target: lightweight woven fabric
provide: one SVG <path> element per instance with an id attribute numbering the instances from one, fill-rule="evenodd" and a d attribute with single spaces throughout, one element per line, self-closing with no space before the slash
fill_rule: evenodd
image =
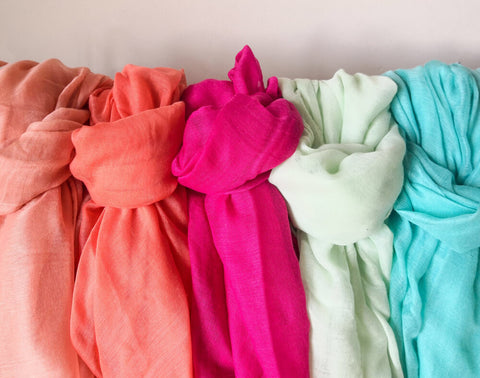
<path id="1" fill-rule="evenodd" d="M 96 92 L 90 98 L 91 126 L 84 126 L 71 136 L 77 153 L 70 166 L 73 175 L 85 183 L 91 197 L 82 207 L 79 242 L 82 251 L 75 283 L 71 325 L 72 338 L 76 348 L 96 377 L 187 377 L 192 375 L 192 358 L 188 299 L 191 292 L 191 283 L 187 239 L 187 201 L 185 188 L 178 186 L 176 178 L 171 174 L 171 164 L 180 147 L 185 124 L 185 105 L 179 99 L 186 85 L 184 71 L 167 68 L 149 68 L 127 65 L 121 73 L 116 74 L 113 87 Z"/>
<path id="2" fill-rule="evenodd" d="M 70 340 L 69 324 L 74 278 L 76 220 L 83 194 L 82 185 L 71 177 L 69 166 L 73 152 L 71 133 L 88 121 L 89 112 L 86 106 L 89 95 L 96 89 L 109 84 L 108 77 L 93 74 L 86 68 L 68 68 L 59 61 L 51 59 L 41 63 L 26 61 L 3 65 L 0 69 L 0 313 L 0 377 L 79 377 L 84 371 Z"/>
<path id="3" fill-rule="evenodd" d="M 406 177 L 402 192 L 394 207 L 389 223 L 395 236 L 394 243 L 395 257 L 392 269 L 390 299 L 392 315 L 391 322 L 399 343 L 406 373 L 410 377 L 478 377 L 480 370 L 480 208 L 480 108 L 479 99 L 480 73 L 457 64 L 449 65 L 434 61 L 422 67 L 385 73 L 398 84 L 398 92 L 391 105 L 391 110 L 407 143 L 407 152 L 404 164 Z"/>
<path id="4" fill-rule="evenodd" d="M 288 215 L 285 203 L 277 189 L 267 181 L 271 169 L 290 156 L 294 151 L 303 129 L 300 116 L 292 105 L 280 97 L 277 78 L 270 78 L 265 89 L 260 67 L 249 47 L 245 47 L 237 56 L 235 66 L 228 74 L 231 81 L 205 80 L 186 89 L 184 96 L 188 114 L 183 146 L 172 167 L 180 183 L 191 189 L 189 196 L 189 245 L 191 257 L 193 289 L 192 321 L 193 354 L 195 375 L 201 377 L 308 377 L 308 321 L 303 287 L 288 221 Z"/>
<path id="5" fill-rule="evenodd" d="M 305 129 L 296 151 L 290 158 L 273 170 L 269 179 L 280 191 L 286 199 L 300 248 L 300 266 L 307 299 L 308 312 L 311 324 L 310 339 L 310 371 L 312 377 L 401 377 L 402 373 L 395 337 L 389 325 L 388 285 L 393 251 L 393 235 L 384 223 L 400 191 L 403 178 L 402 160 L 405 152 L 405 145 L 389 112 L 389 104 L 397 89 L 393 81 L 381 76 L 351 75 L 339 70 L 331 80 L 280 79 L 280 87 L 284 97 L 295 105 L 302 116 Z"/>

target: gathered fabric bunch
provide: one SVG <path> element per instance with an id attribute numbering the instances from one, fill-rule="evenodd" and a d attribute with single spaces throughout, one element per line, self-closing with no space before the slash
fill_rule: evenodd
<path id="1" fill-rule="evenodd" d="M 394 243 L 395 256 L 391 274 L 390 303 L 391 307 L 391 323 L 397 337 L 407 376 L 475 377 L 480 375 L 480 106 L 480 73 L 457 64 L 449 66 L 439 62 L 430 62 L 423 67 L 386 73 L 398 86 L 398 92 L 391 105 L 391 111 L 399 125 L 407 145 L 407 153 L 404 161 L 405 175 L 403 189 L 395 205 L 389 224 L 395 236 Z"/>
<path id="2" fill-rule="evenodd" d="M 308 338 L 309 324 L 305 304 L 305 296 L 289 226 L 286 204 L 278 191 L 267 181 L 270 170 L 293 153 L 303 130 L 301 118 L 293 105 L 281 98 L 276 78 L 270 79 L 265 89 L 260 67 L 249 48 L 245 48 L 237 57 L 235 66 L 229 73 L 230 81 L 206 80 L 188 87 L 184 96 L 188 115 L 183 144 L 172 166 L 173 174 L 178 176 L 179 183 L 191 189 L 189 200 L 189 226 L 188 233 L 193 282 L 192 331 L 195 374 L 201 377 L 308 377 Z"/>
<path id="3" fill-rule="evenodd" d="M 185 188 L 177 185 L 177 181 L 171 172 L 171 164 L 181 144 L 185 125 L 185 106 L 179 99 L 186 85 L 183 71 L 168 69 L 148 69 L 129 65 L 115 77 L 112 88 L 97 90 L 90 96 L 91 126 L 84 126 L 73 132 L 72 139 L 76 154 L 70 165 L 73 176 L 85 184 L 91 198 L 86 198 L 81 209 L 79 227 L 80 258 L 76 275 L 71 316 L 71 334 L 73 345 L 95 376 L 117 377 L 124 376 L 155 376 L 159 370 L 166 376 L 192 376 L 192 365 L 189 308 L 191 281 L 187 240 L 187 201 Z"/>
<path id="4" fill-rule="evenodd" d="M 340 71 L 329 81 L 300 80 L 281 80 L 281 89 L 285 98 L 294 103 L 304 119 L 305 131 L 295 153 L 272 171 L 270 181 L 279 188 L 289 206 L 292 222 L 297 232 L 300 250 L 300 266 L 307 299 L 307 304 L 311 326 L 310 338 L 311 370 L 314 376 L 351 377 L 398 377 L 402 375 L 395 338 L 388 322 L 389 309 L 387 296 L 392 256 L 392 233 L 383 223 L 402 187 L 403 177 L 402 161 L 406 145 L 401 137 L 388 109 L 396 90 L 395 84 L 386 77 L 370 77 L 360 74 L 352 76 Z"/>
<path id="5" fill-rule="evenodd" d="M 112 79 L 83 68 L 67 68 L 60 61 L 0 63 L 0 343 L 0 377 L 408 377 L 479 377 L 480 367 L 480 71 L 434 61 L 413 69 L 390 71 L 381 76 L 351 75 L 341 70 L 328 80 L 269 78 L 265 86 L 260 65 L 248 45 L 239 52 L 226 80 L 210 79 L 188 86 L 183 69 L 127 66 Z"/>

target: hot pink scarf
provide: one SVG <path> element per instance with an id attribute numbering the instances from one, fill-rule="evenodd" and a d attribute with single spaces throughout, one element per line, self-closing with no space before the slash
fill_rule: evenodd
<path id="1" fill-rule="evenodd" d="M 302 119 L 292 104 L 280 98 L 277 78 L 271 78 L 265 90 L 260 65 L 247 45 L 237 56 L 235 66 L 229 73 L 230 81 L 206 80 L 189 87 L 184 94 L 188 117 L 182 149 L 172 165 L 172 172 L 179 177 L 179 182 L 192 190 L 189 196 L 189 245 L 192 269 L 193 288 L 192 331 L 195 374 L 200 377 L 308 377 L 308 335 L 309 329 L 304 292 L 289 226 L 287 209 L 284 200 L 276 188 L 267 181 L 271 169 L 293 154 L 303 130 Z"/>
<path id="2" fill-rule="evenodd" d="M 59 61 L 52 59 L 39 64 L 30 60 L 4 65 L 0 69 L 0 319 L 0 377 L 78 377 L 81 373 L 81 364 L 70 341 L 69 324 L 74 277 L 75 252 L 74 247 L 76 221 L 83 194 L 82 185 L 70 175 L 69 164 L 73 155 L 71 133 L 88 121 L 89 111 L 85 109 L 89 95 L 98 87 L 109 85 L 110 80 L 104 76 L 91 73 L 87 68 L 68 68 Z"/>
<path id="3" fill-rule="evenodd" d="M 92 199 L 84 204 L 81 215 L 80 246 L 82 250 L 75 285 L 71 324 L 73 342 L 79 353 L 95 375 L 101 377 L 187 377 L 192 375 L 191 342 L 188 297 L 191 292 L 191 280 L 187 241 L 187 201 L 185 188 L 178 186 L 176 178 L 171 174 L 171 164 L 180 147 L 185 124 L 185 106 L 179 99 L 186 84 L 183 71 L 166 68 L 151 69 L 129 65 L 116 75 L 113 88 L 100 91 L 90 97 L 90 106 L 93 126 L 85 126 L 72 134 L 76 155 L 71 165 L 72 173 L 86 184 Z"/>

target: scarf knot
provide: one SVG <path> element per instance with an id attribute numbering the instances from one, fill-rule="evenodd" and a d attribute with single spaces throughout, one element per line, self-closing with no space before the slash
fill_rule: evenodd
<path id="1" fill-rule="evenodd" d="M 405 145 L 389 112 L 389 105 L 396 91 L 395 83 L 383 77 L 370 77 L 362 74 L 350 75 L 341 70 L 331 80 L 319 81 L 302 79 L 292 80 L 282 79 L 280 83 L 284 95 L 295 104 L 303 117 L 305 129 L 297 149 L 292 157 L 271 172 L 270 181 L 279 188 L 288 203 L 292 220 L 295 226 L 306 233 L 331 244 L 347 245 L 367 237 L 382 227 L 401 189 L 403 178 L 402 160 L 405 152 Z"/>
<path id="2" fill-rule="evenodd" d="M 182 149 L 172 165 L 172 171 L 181 184 L 199 192 L 207 194 L 215 194 L 229 192 L 238 188 L 260 175 L 269 171 L 293 153 L 303 128 L 300 116 L 293 105 L 281 98 L 277 78 L 271 78 L 265 89 L 260 65 L 247 45 L 237 56 L 235 66 L 229 73 L 230 81 L 207 80 L 189 87 L 184 94 L 184 99 L 187 104 L 187 121 Z"/>
<path id="3" fill-rule="evenodd" d="M 96 89 L 109 85 L 110 79 L 102 75 L 93 74 L 86 68 L 68 68 L 55 58 L 41 63 L 26 61 L 3 65 L 0 69 L 0 106 L 2 110 L 0 117 L 0 215 L 8 214 L 16 210 L 37 196 L 65 182 L 71 176 L 69 165 L 73 157 L 72 132 L 88 121 L 89 111 L 85 109 L 90 93 Z"/>
<path id="4" fill-rule="evenodd" d="M 176 189 L 177 181 L 171 172 L 171 164 L 180 147 L 185 123 L 185 104 L 179 100 L 186 83 L 183 71 L 166 68 L 150 69 L 131 65 L 127 65 L 122 72 L 116 75 L 113 87 L 95 92 L 90 99 L 90 106 L 94 127 L 86 126 L 76 131 L 71 137 L 77 153 L 71 164 L 72 174 L 85 183 L 93 199 L 98 205 L 122 208 L 133 208 L 148 205 L 159 201 L 169 196 Z"/>
<path id="5" fill-rule="evenodd" d="M 433 61 L 411 70 L 399 70 L 385 74 L 396 82 L 400 90 L 392 103 L 392 111 L 402 128 L 402 132 L 407 142 L 407 154 L 404 162 L 406 174 L 403 190 L 394 208 L 403 218 L 416 225 L 457 252 L 468 251 L 480 247 L 480 128 L 479 95 L 480 75 L 478 71 L 471 70 L 458 64 L 448 65 L 437 61 Z"/>

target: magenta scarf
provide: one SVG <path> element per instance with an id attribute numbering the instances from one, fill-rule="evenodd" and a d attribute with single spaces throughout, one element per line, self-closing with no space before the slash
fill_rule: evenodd
<path id="1" fill-rule="evenodd" d="M 282 99 L 276 78 L 270 78 L 265 90 L 261 69 L 250 48 L 246 46 L 237 56 L 235 66 L 229 73 L 230 81 L 206 80 L 187 88 L 184 94 L 188 117 L 182 149 L 173 162 L 172 171 L 179 179 L 179 183 L 191 189 L 189 196 L 189 211 L 190 221 L 188 230 L 193 282 L 192 325 L 193 353 L 195 375 L 201 377 L 221 376 L 226 377 L 308 377 L 308 339 L 309 325 L 303 288 L 299 268 L 289 227 L 287 208 L 281 194 L 267 180 L 271 170 L 293 154 L 303 130 L 302 120 L 293 105 Z"/>

